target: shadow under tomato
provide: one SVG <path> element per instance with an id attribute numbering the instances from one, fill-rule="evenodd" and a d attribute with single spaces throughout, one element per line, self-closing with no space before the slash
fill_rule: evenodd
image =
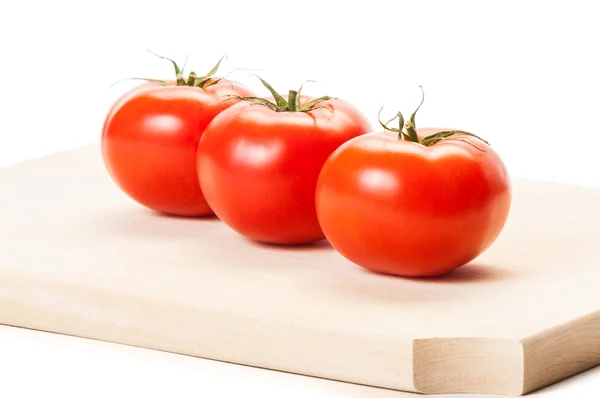
<path id="1" fill-rule="evenodd" d="M 287 251 L 305 251 L 328 250 L 334 250 L 330 243 L 325 239 L 318 241 L 310 243 L 298 244 L 279 244 L 264 242 L 257 241 L 246 239 L 251 245 L 264 249 L 272 250 Z"/>
<path id="2" fill-rule="evenodd" d="M 182 215 L 178 215 L 174 214 L 155 211 L 150 209 L 143 208 L 140 210 L 145 211 L 152 216 L 160 218 L 178 219 L 187 220 L 219 220 L 215 214 L 203 215 L 190 216 Z"/>
<path id="3" fill-rule="evenodd" d="M 514 275 L 499 266 L 471 263 L 445 275 L 437 277 L 404 277 L 380 273 L 366 269 L 354 264 L 354 268 L 338 269 L 337 280 L 333 289 L 340 297 L 351 296 L 358 300 L 368 300 L 369 305 L 384 307 L 393 306 L 403 303 L 459 303 L 466 297 L 471 297 L 474 291 L 483 291 L 482 295 L 489 294 L 499 287 L 504 285 L 503 281 L 514 278 Z M 470 288 L 469 284 L 473 285 L 474 290 Z M 485 288 L 480 287 L 485 284 Z"/>
<path id="4" fill-rule="evenodd" d="M 220 233 L 214 224 L 221 223 L 217 216 L 193 217 L 183 217 L 156 212 L 142 207 L 129 206 L 112 209 L 108 211 L 104 210 L 96 213 L 92 212 L 84 218 L 78 220 L 78 225 L 73 228 L 110 240 L 127 238 L 132 239 L 143 239 L 163 241 L 187 240 L 202 239 L 208 233 Z M 203 226 L 209 227 L 208 232 Z"/>
<path id="5" fill-rule="evenodd" d="M 485 282 L 497 281 L 502 280 L 509 279 L 513 276 L 506 269 L 497 266 L 474 263 L 470 263 L 451 272 L 437 277 L 432 277 L 422 278 L 422 282 L 437 283 L 462 283 Z"/>
<path id="6" fill-rule="evenodd" d="M 499 281 L 511 278 L 511 274 L 506 270 L 497 266 L 473 262 L 458 268 L 446 274 L 433 277 L 406 277 L 379 273 L 360 267 L 359 268 L 364 272 L 388 278 L 395 278 L 420 283 L 452 284 L 465 283 L 475 283 Z"/>

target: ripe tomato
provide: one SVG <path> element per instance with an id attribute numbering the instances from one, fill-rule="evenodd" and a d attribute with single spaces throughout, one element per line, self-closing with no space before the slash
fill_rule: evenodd
<path id="1" fill-rule="evenodd" d="M 102 154 L 105 165 L 112 178 L 127 195 L 140 204 L 156 211 L 181 216 L 196 216 L 211 215 L 212 211 L 203 196 L 196 173 L 196 151 L 199 140 L 209 122 L 219 113 L 235 104 L 236 101 L 224 101 L 228 95 L 251 96 L 253 92 L 239 83 L 212 77 L 220 62 L 205 76 L 199 77 L 192 72 L 187 80 L 183 78 L 182 72 L 174 61 L 177 78 L 176 82 L 151 81 L 143 84 L 126 93 L 113 104 L 105 119 L 102 135 Z"/>
<path id="2" fill-rule="evenodd" d="M 353 106 L 343 100 L 324 97 L 313 100 L 301 95 L 301 90 L 291 92 L 287 100 L 277 93 L 261 79 L 273 95 L 275 103 L 263 98 L 247 98 L 241 103 L 223 112 L 210 123 L 200 141 L 197 156 L 198 174 L 205 197 L 217 216 L 232 229 L 252 240 L 276 244 L 301 244 L 322 240 L 324 236 L 317 219 L 314 201 L 315 186 L 320 169 L 329 155 L 343 142 L 370 131 L 369 123 Z"/>
<path id="3" fill-rule="evenodd" d="M 441 275 L 470 262 L 493 243 L 503 228 L 509 212 L 511 200 L 511 190 L 506 168 L 497 153 L 483 140 L 464 132 L 445 129 L 415 129 L 413 115 L 404 133 L 402 118 L 400 129 L 369 134 L 350 140 L 338 148 L 328 159 L 321 172 L 316 189 L 316 206 L 318 218 L 326 237 L 335 249 L 352 262 L 375 272 L 412 277 Z"/>

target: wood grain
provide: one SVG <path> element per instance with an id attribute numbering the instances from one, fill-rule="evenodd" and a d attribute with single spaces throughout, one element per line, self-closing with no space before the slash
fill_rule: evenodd
<path id="1" fill-rule="evenodd" d="M 522 180 L 514 180 L 514 200 L 508 224 L 496 244 L 472 263 L 442 278 L 411 280 L 370 273 L 344 259 L 325 242 L 304 247 L 276 247 L 252 243 L 235 234 L 215 218 L 191 219 L 162 216 L 144 209 L 123 195 L 107 176 L 95 145 L 0 169 L 0 323 L 73 335 L 337 380 L 429 394 L 460 392 L 515 395 L 527 393 L 571 376 L 600 363 L 600 290 L 595 282 L 600 275 L 596 241 L 600 233 L 600 189 Z"/>
<path id="2" fill-rule="evenodd" d="M 524 379 L 523 392 L 530 392 L 546 386 L 589 369 L 600 364 L 600 310 L 598 312 L 576 319 L 571 322 L 546 330 L 523 340 L 524 354 Z"/>
<path id="3" fill-rule="evenodd" d="M 522 346 L 517 341 L 509 340 L 482 338 L 439 338 L 435 339 L 419 339 L 414 342 L 414 383 L 416 391 L 428 394 L 459 393 L 479 393 L 513 395 L 521 395 L 523 382 L 524 367 Z"/>

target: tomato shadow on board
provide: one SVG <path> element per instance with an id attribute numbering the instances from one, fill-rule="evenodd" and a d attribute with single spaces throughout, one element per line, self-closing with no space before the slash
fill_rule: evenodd
<path id="1" fill-rule="evenodd" d="M 363 272 L 389 278 L 395 278 L 418 283 L 450 284 L 473 283 L 481 283 L 498 281 L 512 278 L 510 273 L 501 267 L 488 264 L 481 264 L 474 261 L 443 275 L 432 277 L 405 277 L 379 273 L 360 267 L 358 268 Z"/>
<path id="2" fill-rule="evenodd" d="M 336 276 L 328 279 L 328 293 L 341 298 L 351 297 L 353 302 L 359 303 L 381 309 L 415 303 L 436 303 L 447 305 L 464 302 L 465 297 L 472 297 L 475 291 L 481 296 L 485 296 L 506 285 L 505 280 L 516 277 L 511 272 L 497 265 L 479 262 L 475 261 L 445 275 L 436 277 L 403 277 L 371 271 L 348 261 L 343 267 L 336 267 L 332 272 Z"/>
<path id="3" fill-rule="evenodd" d="M 82 224 L 82 228 L 98 236 L 114 237 L 166 241 L 186 239 L 202 239 L 204 235 L 214 230 L 214 225 L 221 222 L 216 216 L 190 217 L 184 217 L 160 213 L 146 208 L 132 206 L 125 208 L 119 208 L 92 214 L 93 220 L 89 218 L 79 220 Z M 202 227 L 203 225 L 209 227 L 208 229 Z"/>
<path id="4" fill-rule="evenodd" d="M 214 214 L 198 216 L 187 216 L 171 214 L 169 213 L 159 212 L 145 208 L 140 209 L 146 212 L 151 216 L 160 218 L 164 218 L 178 220 L 196 220 L 200 221 L 204 220 L 208 221 L 219 220 L 217 216 Z"/>
<path id="5" fill-rule="evenodd" d="M 310 243 L 294 244 L 279 244 L 256 241 L 245 238 L 241 238 L 246 240 L 246 242 L 253 246 L 260 248 L 265 249 L 276 251 L 306 251 L 329 250 L 334 250 L 331 244 L 325 239 Z"/>

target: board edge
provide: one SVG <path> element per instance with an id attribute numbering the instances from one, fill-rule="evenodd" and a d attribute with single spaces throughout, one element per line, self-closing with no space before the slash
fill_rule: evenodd
<path id="1" fill-rule="evenodd" d="M 523 393 L 524 359 L 522 344 L 517 340 L 473 337 L 460 338 L 438 338 L 416 339 L 413 344 L 413 382 L 417 392 L 425 394 L 492 394 L 517 396 Z"/>
<path id="2" fill-rule="evenodd" d="M 523 393 L 527 394 L 561 381 L 600 365 L 600 311 L 596 311 L 560 325 L 553 327 L 522 340 L 524 352 L 524 378 Z"/>

